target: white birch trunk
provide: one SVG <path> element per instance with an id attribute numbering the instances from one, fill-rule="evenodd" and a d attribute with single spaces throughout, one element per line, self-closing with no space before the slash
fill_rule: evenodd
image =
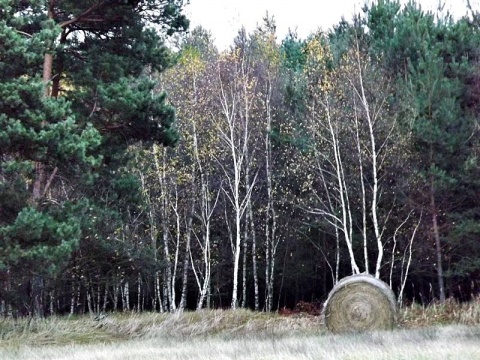
<path id="1" fill-rule="evenodd" d="M 410 238 L 409 242 L 408 247 L 405 248 L 404 253 L 402 260 L 401 270 L 401 286 L 397 300 L 399 306 L 403 306 L 403 296 L 411 264 L 412 256 L 412 248 L 413 242 L 417 232 L 422 220 L 423 211 L 421 212 L 419 220 L 414 229 Z M 408 250 L 408 259 L 406 265 L 405 264 L 406 253 Z"/>
<path id="2" fill-rule="evenodd" d="M 130 282 L 126 281 L 123 287 L 123 310 L 126 311 L 130 311 L 131 307 L 130 306 L 130 298 L 129 287 L 129 283 Z"/>
<path id="3" fill-rule="evenodd" d="M 162 297 L 161 284 L 160 277 L 160 273 L 158 270 L 155 274 L 155 290 L 156 302 L 158 302 L 159 311 L 162 313 L 164 312 L 163 302 Z"/>
<path id="4" fill-rule="evenodd" d="M 257 263 L 256 236 L 255 225 L 253 217 L 253 214 L 251 202 L 249 202 L 248 213 L 252 238 L 252 266 L 254 285 L 254 310 L 257 311 L 259 310 L 259 289 Z"/>
<path id="5" fill-rule="evenodd" d="M 338 190 L 340 198 L 341 214 L 342 217 L 340 222 L 349 254 L 350 258 L 350 262 L 353 274 L 358 274 L 360 271 L 355 259 L 351 235 L 351 226 L 349 226 L 349 219 L 351 219 L 351 214 L 349 214 L 349 208 L 347 190 L 345 187 L 345 182 L 341 157 L 340 152 L 340 146 L 338 138 L 332 122 L 328 100 L 329 99 L 325 99 L 325 105 L 326 117 L 328 124 L 328 130 L 329 128 L 334 154 L 334 160 L 336 177 L 338 186 Z"/>
<path id="6" fill-rule="evenodd" d="M 244 231 L 243 248 L 242 269 L 242 296 L 241 307 L 246 309 L 247 303 L 247 262 L 248 240 L 248 221 L 244 221 Z"/>
<path id="7" fill-rule="evenodd" d="M 188 274 L 190 259 L 189 255 L 190 253 L 192 230 L 193 215 L 194 207 L 194 201 L 192 201 L 192 206 L 191 213 L 187 221 L 186 235 L 185 244 L 185 249 L 183 266 L 182 283 L 182 288 L 181 297 L 178 309 L 183 312 L 186 306 L 186 302 L 188 286 Z"/>
<path id="8" fill-rule="evenodd" d="M 377 161 L 378 156 L 374 126 L 374 119 L 372 119 L 370 108 L 366 97 L 359 49 L 358 42 L 357 43 L 356 51 L 357 69 L 358 77 L 360 89 L 359 93 L 363 109 L 364 109 L 366 117 L 370 139 L 370 144 L 372 167 L 372 189 L 371 212 L 375 236 L 377 243 L 377 250 L 378 252 L 375 270 L 375 277 L 380 279 L 380 270 L 382 265 L 383 255 L 383 246 L 382 235 L 380 229 L 378 217 L 378 194 L 379 190 L 378 183 L 378 170 Z"/>
<path id="9" fill-rule="evenodd" d="M 267 185 L 267 202 L 265 228 L 266 269 L 266 302 L 266 311 L 271 312 L 273 305 L 273 289 L 274 275 L 275 259 L 277 240 L 275 236 L 276 230 L 276 215 L 274 206 L 272 176 L 273 176 L 272 161 L 272 146 L 270 137 L 272 124 L 271 101 L 272 92 L 270 80 L 268 78 L 265 103 L 266 107 L 266 121 L 265 148 L 265 165 Z"/>
<path id="10" fill-rule="evenodd" d="M 247 84 L 247 74 L 243 58 L 240 64 L 241 70 L 235 73 L 235 78 L 228 94 L 219 77 L 220 93 L 220 102 L 224 119 L 225 131 L 221 125 L 217 126 L 220 133 L 221 139 L 225 145 L 229 155 L 230 166 L 229 170 L 223 165 L 224 174 L 227 179 L 229 190 L 224 192 L 233 206 L 235 222 L 234 240 L 232 243 L 233 259 L 233 278 L 231 308 L 234 309 L 238 306 L 238 289 L 239 269 L 241 246 L 242 239 L 241 234 L 241 220 L 251 195 L 252 190 L 256 180 L 256 175 L 250 183 L 245 184 L 246 188 L 245 193 L 241 194 L 241 182 L 245 175 L 244 163 L 247 161 L 250 132 L 249 133 L 250 101 L 250 96 Z M 237 108 L 240 102 L 237 92 L 239 92 L 243 102 L 243 107 L 240 117 L 237 113 Z M 243 81 L 238 87 L 238 77 Z"/>
<path id="11" fill-rule="evenodd" d="M 197 168 L 200 175 L 200 198 L 201 202 L 200 215 L 202 226 L 202 241 L 200 245 L 202 251 L 203 269 L 203 282 L 201 285 L 199 280 L 197 280 L 200 294 L 197 304 L 197 310 L 202 308 L 210 288 L 211 268 L 210 237 L 211 221 L 214 211 L 217 206 L 221 189 L 217 189 L 217 194 L 215 199 L 212 199 L 210 194 L 211 192 L 209 182 L 209 170 L 203 165 L 203 161 L 200 157 L 197 132 L 195 122 L 192 123 L 193 141 L 193 150 Z M 207 307 L 209 307 L 209 302 L 207 298 Z"/>
<path id="12" fill-rule="evenodd" d="M 176 289 L 175 291 L 178 266 L 179 253 L 180 249 L 181 229 L 181 218 L 178 207 L 178 201 L 179 197 L 178 190 L 178 186 L 179 185 L 175 184 L 175 202 L 171 205 L 175 215 L 176 223 L 175 221 L 176 227 L 176 233 L 175 252 L 173 266 L 173 270 L 171 282 L 171 293 L 173 306 L 173 310 L 176 310 L 176 305 L 175 301 L 176 297 Z"/>
<path id="13" fill-rule="evenodd" d="M 368 252 L 367 229 L 367 207 L 365 183 L 363 168 L 363 158 L 360 139 L 359 130 L 359 124 L 355 98 L 354 96 L 353 103 L 354 101 L 355 117 L 356 143 L 358 155 L 359 175 L 361 190 L 362 198 L 361 196 L 362 204 L 362 234 L 363 240 L 364 262 L 365 272 L 369 274 L 369 259 Z"/>
<path id="14" fill-rule="evenodd" d="M 157 145 L 154 145 L 154 161 L 161 192 L 160 200 L 161 208 L 160 212 L 161 216 L 162 237 L 163 243 L 163 254 L 165 258 L 166 267 L 165 272 L 165 276 L 164 291 L 166 295 L 163 300 L 167 305 L 168 311 L 173 312 L 175 309 L 174 294 L 174 290 L 172 290 L 173 285 L 172 266 L 172 260 L 170 254 L 168 225 L 169 213 L 169 198 L 166 180 L 166 150 L 162 148 L 161 150 Z M 159 160 L 159 151 L 162 151 L 162 158 Z"/>

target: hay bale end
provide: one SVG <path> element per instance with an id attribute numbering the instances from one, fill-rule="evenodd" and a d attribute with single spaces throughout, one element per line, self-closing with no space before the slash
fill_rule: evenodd
<path id="1" fill-rule="evenodd" d="M 387 284 L 371 275 L 365 274 L 358 274 L 344 278 L 338 282 L 329 294 L 328 298 L 324 305 L 323 313 L 327 328 L 334 333 L 355 332 L 392 329 L 396 321 L 396 313 L 397 307 L 394 293 Z"/>

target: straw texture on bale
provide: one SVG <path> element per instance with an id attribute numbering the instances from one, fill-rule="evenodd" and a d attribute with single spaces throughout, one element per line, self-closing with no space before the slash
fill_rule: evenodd
<path id="1" fill-rule="evenodd" d="M 331 292 L 324 306 L 323 314 L 325 318 L 325 323 L 328 329 L 334 333 L 351 332 L 392 329 L 396 320 L 396 302 L 394 293 L 386 283 L 368 274 L 357 274 L 345 278 L 338 282 Z"/>

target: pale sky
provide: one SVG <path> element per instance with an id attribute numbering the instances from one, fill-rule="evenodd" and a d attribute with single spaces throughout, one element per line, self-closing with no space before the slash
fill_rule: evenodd
<path id="1" fill-rule="evenodd" d="M 351 20 L 353 13 L 360 12 L 365 0 L 234 0 L 190 0 L 190 5 L 186 6 L 186 13 L 191 21 L 191 28 L 200 25 L 213 33 L 217 47 L 221 50 L 226 48 L 232 44 L 233 40 L 241 26 L 245 26 L 247 33 L 253 31 L 258 23 L 261 23 L 266 11 L 275 18 L 277 27 L 277 37 L 281 41 L 288 32 L 288 28 L 295 29 L 302 40 L 320 27 L 326 31 L 341 20 L 342 14 L 347 20 Z M 461 16 L 465 14 L 467 0 L 441 0 L 445 5 L 445 9 L 449 9 L 455 16 Z M 417 0 L 424 10 L 435 10 L 438 6 L 439 0 Z M 471 0 L 472 5 L 475 9 L 479 9 L 480 0 Z M 409 0 L 401 0 L 403 4 Z"/>

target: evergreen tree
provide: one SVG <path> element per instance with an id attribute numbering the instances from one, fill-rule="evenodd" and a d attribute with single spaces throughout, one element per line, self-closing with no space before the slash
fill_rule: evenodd
<path id="1" fill-rule="evenodd" d="M 475 27 L 465 18 L 454 22 L 450 15 L 438 15 L 422 11 L 419 5 L 412 1 L 402 9 L 397 1 L 381 1 L 366 9 L 366 27 L 371 38 L 370 45 L 371 53 L 382 61 L 385 68 L 397 78 L 397 91 L 392 101 L 402 115 L 403 130 L 410 138 L 414 162 L 410 165 L 414 169 L 408 182 L 414 185 L 408 193 L 409 199 L 427 212 L 429 221 L 424 221 L 423 235 L 430 240 L 418 247 L 417 253 L 423 279 L 417 281 L 432 281 L 436 276 L 438 283 L 438 297 L 443 301 L 447 295 L 449 287 L 453 292 L 454 284 L 444 284 L 446 274 L 462 272 L 455 263 L 460 259 L 471 258 L 463 252 L 461 245 L 465 240 L 471 250 L 472 244 L 470 239 L 479 232 L 473 224 L 477 206 L 471 195 L 478 191 L 476 156 L 476 127 L 474 119 L 476 112 L 475 72 L 479 37 Z M 474 271 L 475 266 L 465 266 L 464 276 Z M 424 258 L 434 259 L 431 263 L 425 262 Z"/>
<path id="2" fill-rule="evenodd" d="M 170 56 L 164 44 L 166 36 L 187 29 L 188 22 L 182 13 L 182 0 L 108 1 L 95 0 L 61 1 L 28 0 L 24 1 L 0 0 L 0 160 L 0 268 L 2 311 L 19 311 L 40 316 L 44 314 L 49 286 L 60 273 L 74 251 L 82 247 L 82 242 L 106 243 L 118 233 L 118 224 L 135 209 L 138 181 L 121 171 L 128 145 L 138 142 L 173 145 L 177 137 L 174 127 L 174 111 L 166 102 L 165 94 L 156 94 L 146 71 L 163 71 L 170 63 Z"/>

